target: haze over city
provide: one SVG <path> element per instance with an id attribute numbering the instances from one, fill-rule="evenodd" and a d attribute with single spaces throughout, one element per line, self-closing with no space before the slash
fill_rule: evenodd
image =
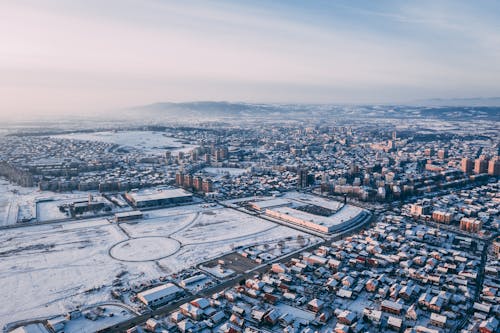
<path id="1" fill-rule="evenodd" d="M 157 102 L 180 102 L 201 100 L 286 103 L 411 103 L 430 98 L 496 97 L 500 96 L 500 4 L 496 1 L 424 1 L 412 2 L 390 1 L 280 1 L 134 1 L 94 1 L 20 0 L 0 3 L 0 40 L 3 46 L 0 56 L 0 113 L 4 118 L 84 113 L 103 114 L 112 110 Z"/>
<path id="2" fill-rule="evenodd" d="M 495 1 L 381 1 L 77 0 L 20 0 L 0 2 L 0 327 L 8 333 L 500 333 L 500 3 Z"/>

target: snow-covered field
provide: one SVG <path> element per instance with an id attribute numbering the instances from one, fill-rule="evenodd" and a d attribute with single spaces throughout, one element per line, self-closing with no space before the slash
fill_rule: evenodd
<path id="1" fill-rule="evenodd" d="M 69 218 L 69 214 L 60 211 L 59 206 L 63 203 L 60 201 L 49 200 L 51 201 L 45 201 L 37 202 L 36 204 L 37 216 L 37 220 L 40 222 L 58 220 Z"/>
<path id="2" fill-rule="evenodd" d="M 100 307 L 105 309 L 103 316 L 94 321 L 86 318 L 82 315 L 80 318 L 74 319 L 65 323 L 64 331 L 72 333 L 92 333 L 110 327 L 123 321 L 132 318 L 134 314 L 126 309 L 119 306 L 113 305 L 104 305 Z"/>
<path id="3" fill-rule="evenodd" d="M 178 139 L 166 136 L 165 133 L 149 131 L 120 131 L 116 132 L 112 131 L 102 131 L 104 132 L 80 133 L 73 133 L 57 135 L 51 137 L 58 138 L 92 141 L 96 141 L 121 145 L 122 146 L 136 148 L 148 153 L 159 153 L 163 154 L 167 149 L 176 152 L 182 151 L 186 152 L 197 146 L 183 143 Z"/>
<path id="4" fill-rule="evenodd" d="M 34 221 L 46 221 L 50 220 L 63 219 L 68 218 L 65 214 L 60 212 L 57 206 L 66 200 L 74 200 L 88 197 L 88 192 L 58 193 L 47 191 L 40 191 L 34 187 L 23 187 L 11 184 L 5 178 L 0 178 L 0 226 L 13 225 L 23 217 L 32 217 Z"/>
<path id="5" fill-rule="evenodd" d="M 113 280 L 122 272 L 129 272 L 121 277 L 125 285 L 142 282 L 184 269 L 232 250 L 236 247 L 277 240 L 302 235 L 306 238 L 313 238 L 307 234 L 230 209 L 218 206 L 209 208 L 198 205 L 193 205 L 146 212 L 147 218 L 137 222 L 117 225 L 105 219 L 97 219 L 32 226 L 2 231 L 0 235 L 0 318 L 0 326 L 16 320 L 55 315 L 70 310 L 79 305 L 89 305 L 111 299 L 110 292 Z M 114 247 L 117 251 L 119 258 L 115 259 L 109 253 Z M 144 261 L 133 262 L 121 260 L 127 258 Z"/>
<path id="6" fill-rule="evenodd" d="M 6 180 L 0 177 L 0 226 L 11 225 L 16 223 L 22 209 L 23 215 L 29 215 L 34 213 L 35 199 L 39 193 L 35 188 L 25 188 L 11 184 Z"/>
<path id="7" fill-rule="evenodd" d="M 160 259 L 161 258 L 172 255 L 180 248 L 180 243 L 173 239 L 164 237 L 150 237 L 146 237 L 129 239 L 123 242 L 116 244 L 110 251 L 110 255 L 117 260 L 130 261 L 136 262 Z"/>
<path id="8" fill-rule="evenodd" d="M 0 179 L 0 225 L 6 225 L 10 224 L 11 220 L 12 219 L 8 216 L 10 215 L 11 205 L 13 193 L 10 192 L 8 188 L 8 183 L 6 180 Z"/>
<path id="9" fill-rule="evenodd" d="M 106 287 L 97 291 L 90 291 L 93 287 L 109 286 L 116 274 L 127 268 L 120 262 L 111 260 L 107 253 L 110 244 L 125 240 L 125 236 L 114 226 L 103 220 L 97 223 L 78 222 L 27 227 L 2 231 L 0 238 L 0 301 L 0 326 L 15 320 L 62 313 L 78 305 L 87 305 L 107 299 Z"/>
<path id="10" fill-rule="evenodd" d="M 161 217 L 160 212 L 168 212 L 169 209 L 162 210 L 140 223 L 128 224 L 121 224 L 130 236 L 136 238 L 150 236 L 160 236 L 169 237 L 179 242 L 182 247 L 173 255 L 157 261 L 165 269 L 166 273 L 171 273 L 210 259 L 230 251 L 239 246 L 245 246 L 302 235 L 307 239 L 310 235 L 230 209 L 220 207 L 200 209 L 199 205 L 183 206 L 184 211 L 179 212 L 179 208 L 173 208 L 181 214 Z"/>

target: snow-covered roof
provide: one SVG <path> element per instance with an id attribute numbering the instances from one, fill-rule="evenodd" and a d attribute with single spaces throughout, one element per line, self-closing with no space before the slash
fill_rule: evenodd
<path id="1" fill-rule="evenodd" d="M 193 195 L 189 192 L 182 189 L 167 189 L 169 190 L 153 191 L 129 192 L 128 195 L 133 198 L 135 202 L 140 202 L 156 200 L 162 200 L 181 197 L 188 197 Z"/>
<path id="2" fill-rule="evenodd" d="M 48 333 L 48 330 L 41 324 L 29 324 L 31 325 L 23 326 L 19 327 L 12 331 L 10 332 L 13 333 Z"/>
<path id="3" fill-rule="evenodd" d="M 148 302 L 149 303 L 160 298 L 172 295 L 182 291 L 182 289 L 171 283 L 167 283 L 167 284 L 156 287 L 139 293 L 138 297 L 142 298 Z"/>

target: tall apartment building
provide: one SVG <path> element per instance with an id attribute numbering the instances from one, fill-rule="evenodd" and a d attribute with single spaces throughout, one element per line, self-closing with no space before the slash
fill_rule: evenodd
<path id="1" fill-rule="evenodd" d="M 451 221 L 453 216 L 450 212 L 446 212 L 435 210 L 432 214 L 432 219 L 436 222 L 440 223 L 449 224 Z"/>
<path id="2" fill-rule="evenodd" d="M 488 166 L 488 174 L 492 176 L 500 176 L 500 157 L 498 156 L 496 156 L 496 157 L 490 160 Z"/>
<path id="3" fill-rule="evenodd" d="M 460 229 L 467 232 L 476 233 L 480 231 L 482 227 L 482 222 L 479 220 L 473 218 L 469 218 L 465 217 L 460 220 Z"/>
<path id="4" fill-rule="evenodd" d="M 464 157 L 461 161 L 461 171 L 468 174 L 472 173 L 474 164 L 472 160 L 468 158 Z"/>
<path id="5" fill-rule="evenodd" d="M 182 187 L 184 183 L 184 174 L 182 172 L 178 172 L 177 174 L 176 172 L 176 185 Z"/>
<path id="6" fill-rule="evenodd" d="M 488 169 L 488 160 L 485 156 L 481 156 L 481 157 L 475 160 L 474 167 L 474 173 L 477 174 L 487 173 Z"/>

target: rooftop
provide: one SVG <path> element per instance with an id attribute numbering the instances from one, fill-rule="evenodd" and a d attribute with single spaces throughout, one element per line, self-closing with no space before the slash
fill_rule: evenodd
<path id="1" fill-rule="evenodd" d="M 277 212 L 289 215 L 302 220 L 312 222 L 319 225 L 330 227 L 339 225 L 354 218 L 360 214 L 364 210 L 358 207 L 350 205 L 346 205 L 333 215 L 328 217 L 316 215 L 288 207 L 279 207 L 272 209 Z"/>
<path id="2" fill-rule="evenodd" d="M 150 302 L 157 299 L 177 293 L 182 291 L 182 289 L 171 283 L 167 283 L 142 292 L 137 295 L 143 298 L 147 301 Z"/>
<path id="3" fill-rule="evenodd" d="M 156 200 L 161 200 L 180 197 L 185 197 L 192 196 L 191 192 L 181 189 L 169 189 L 165 190 L 158 190 L 154 191 L 146 190 L 138 192 L 129 192 L 128 195 L 132 197 L 136 202 Z"/>

